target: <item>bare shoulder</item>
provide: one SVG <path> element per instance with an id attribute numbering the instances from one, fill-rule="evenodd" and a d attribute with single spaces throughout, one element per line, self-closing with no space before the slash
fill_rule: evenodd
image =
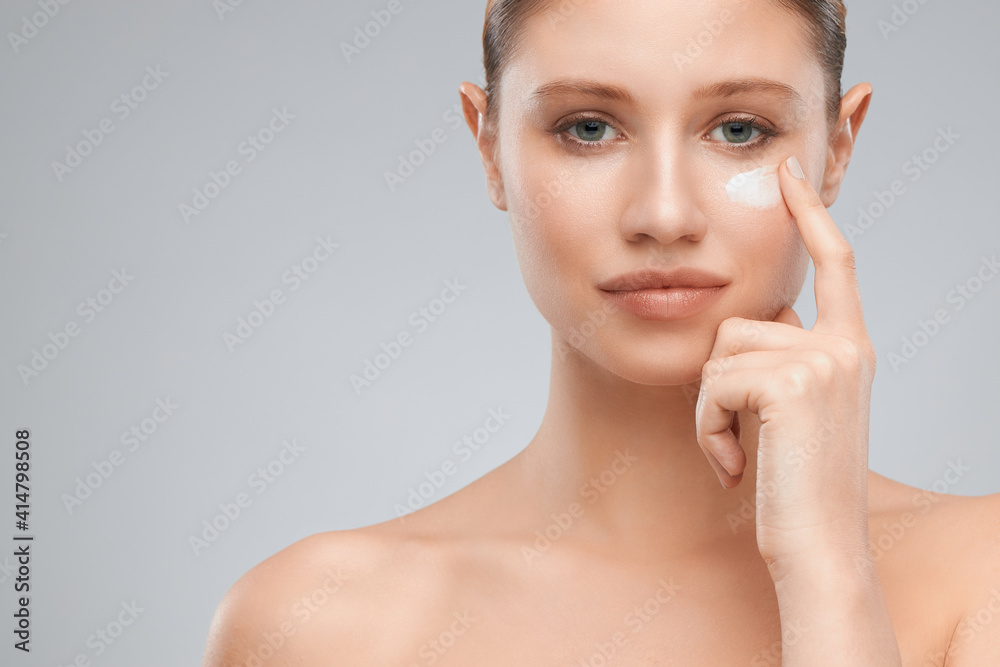
<path id="1" fill-rule="evenodd" d="M 377 628 L 390 628 L 395 641 L 402 644 L 408 640 L 407 623 L 420 615 L 413 613 L 424 592 L 419 587 L 432 584 L 436 567 L 433 550 L 402 531 L 391 530 L 390 522 L 374 527 L 320 533 L 301 539 L 253 567 L 231 586 L 218 607 L 211 624 L 202 667 L 219 667 L 249 664 L 274 666 L 320 664 L 341 666 L 381 664 L 395 651 L 391 637 L 378 637 Z"/>
<path id="2" fill-rule="evenodd" d="M 888 595 L 893 588 L 907 591 L 906 596 L 913 603 L 922 591 L 925 614 L 938 614 L 947 621 L 947 655 L 936 655 L 934 664 L 946 667 L 969 667 L 988 664 L 1000 653 L 1000 493 L 978 496 L 962 496 L 917 488 L 871 473 L 870 484 L 872 550 Z"/>
<path id="3" fill-rule="evenodd" d="M 1000 546 L 1000 492 L 984 496 L 964 496 L 913 487 L 870 471 L 869 482 L 870 514 L 873 531 L 890 529 L 894 520 L 906 528 L 914 528 L 913 533 L 926 541 L 939 542 L 945 553 L 970 555 L 983 549 Z"/>
<path id="4" fill-rule="evenodd" d="M 1000 492 L 984 496 L 963 496 L 918 488 L 888 478 L 873 472 L 870 475 L 870 517 L 873 553 L 877 556 L 887 554 L 898 546 L 907 548 L 911 557 L 917 552 L 925 554 L 927 559 L 938 565 L 949 563 L 956 567 L 965 566 L 953 573 L 957 578 L 974 565 L 986 566 L 1000 547 Z"/>

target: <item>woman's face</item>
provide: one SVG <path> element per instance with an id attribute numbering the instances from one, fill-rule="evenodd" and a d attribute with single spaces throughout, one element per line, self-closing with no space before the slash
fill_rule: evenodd
<path id="1" fill-rule="evenodd" d="M 806 40 L 805 28 L 796 16 L 770 3 L 732 0 L 574 0 L 558 3 L 526 22 L 520 49 L 503 74 L 498 122 L 497 167 L 502 185 L 495 198 L 509 213 L 520 267 L 532 300 L 555 331 L 560 354 L 582 354 L 612 372 L 635 383 L 671 385 L 696 381 L 711 351 L 720 322 L 732 316 L 769 321 L 784 307 L 793 305 L 803 285 L 809 258 L 795 223 L 778 192 L 777 176 L 766 173 L 762 189 L 754 188 L 741 174 L 775 166 L 794 153 L 814 186 L 820 189 L 830 152 L 823 74 Z M 612 306 L 598 285 L 625 273 L 652 267 L 667 270 L 682 266 L 699 268 L 723 277 L 728 283 L 708 308 L 682 319 L 650 320 Z M 613 87 L 632 99 L 577 89 L 587 86 Z"/>

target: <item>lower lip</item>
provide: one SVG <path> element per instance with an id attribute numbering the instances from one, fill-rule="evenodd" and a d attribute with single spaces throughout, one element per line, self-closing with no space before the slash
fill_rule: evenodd
<path id="1" fill-rule="evenodd" d="M 604 295 L 618 306 L 642 319 L 653 320 L 674 320 L 689 317 L 709 307 L 719 296 L 725 285 L 708 288 L 683 287 L 648 289 L 617 292 L 603 291 Z"/>

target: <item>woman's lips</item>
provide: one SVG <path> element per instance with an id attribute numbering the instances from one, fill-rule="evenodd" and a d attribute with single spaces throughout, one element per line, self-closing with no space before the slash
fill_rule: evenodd
<path id="1" fill-rule="evenodd" d="M 674 320 L 689 317 L 702 311 L 714 303 L 727 285 L 711 287 L 684 287 L 652 288 L 623 291 L 611 291 L 601 290 L 604 295 L 618 306 L 642 319 L 653 320 Z"/>
<path id="2" fill-rule="evenodd" d="M 731 280 L 710 271 L 693 266 L 678 266 L 670 269 L 660 268 L 647 268 L 623 274 L 598 284 L 598 288 L 608 291 L 625 291 L 664 288 L 708 288 L 727 285 Z"/>

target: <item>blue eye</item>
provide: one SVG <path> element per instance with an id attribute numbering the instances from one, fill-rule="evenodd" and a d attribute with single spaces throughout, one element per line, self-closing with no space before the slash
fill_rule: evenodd
<path id="1" fill-rule="evenodd" d="M 778 132 L 757 122 L 757 118 L 752 116 L 742 116 L 729 118 L 713 129 L 709 134 L 713 139 L 720 140 L 728 149 L 740 152 L 747 152 L 763 147 L 773 138 L 778 136 Z"/>
<path id="2" fill-rule="evenodd" d="M 713 132 L 721 129 L 723 137 L 729 142 L 739 144 L 747 142 L 761 134 L 760 130 L 751 124 L 743 122 L 727 122 L 714 129 Z"/>
<path id="3" fill-rule="evenodd" d="M 594 119 L 585 119 L 566 128 L 576 138 L 586 143 L 592 143 L 607 140 L 611 140 L 604 136 L 607 130 L 611 130 L 617 132 L 610 124 Z"/>

